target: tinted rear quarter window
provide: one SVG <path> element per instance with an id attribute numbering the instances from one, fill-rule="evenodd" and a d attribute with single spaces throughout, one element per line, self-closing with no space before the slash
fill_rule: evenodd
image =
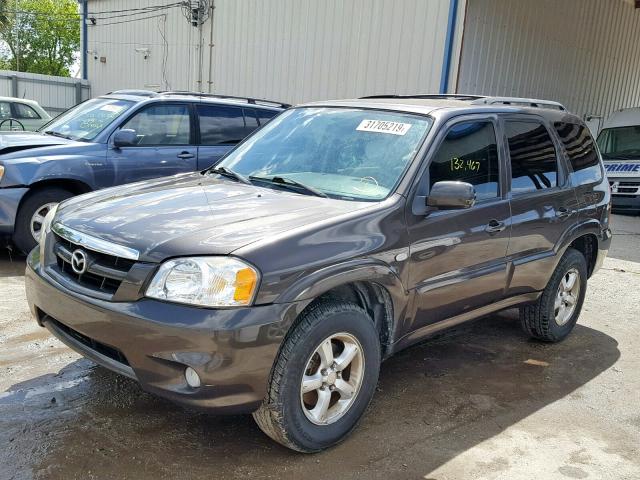
<path id="1" fill-rule="evenodd" d="M 535 121 L 523 121 L 507 120 L 505 125 L 511 162 L 511 191 L 515 195 L 533 192 L 557 186 L 557 157 L 555 148 L 550 135 L 546 128 L 542 123 Z"/>
<path id="2" fill-rule="evenodd" d="M 570 161 L 573 171 L 571 175 L 574 184 L 584 184 L 596 182 L 602 180 L 602 170 L 601 170 L 594 140 L 586 127 L 582 125 L 562 122 L 555 122 L 554 126 L 564 146 Z"/>

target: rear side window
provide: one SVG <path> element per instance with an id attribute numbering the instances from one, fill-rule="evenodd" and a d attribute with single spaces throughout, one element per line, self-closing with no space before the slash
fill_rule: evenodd
<path id="1" fill-rule="evenodd" d="M 267 123 L 274 117 L 280 113 L 279 111 L 261 110 L 257 110 L 258 118 L 260 125 L 263 125 Z"/>
<path id="2" fill-rule="evenodd" d="M 41 119 L 40 115 L 31 107 L 27 105 L 20 103 L 13 103 L 16 110 L 16 117 L 19 119 Z"/>
<path id="3" fill-rule="evenodd" d="M 554 126 L 562 142 L 569 157 L 573 171 L 572 178 L 574 184 L 584 184 L 596 182 L 602 180 L 602 174 L 594 141 L 588 130 L 585 126 L 571 123 L 555 122 Z"/>
<path id="4" fill-rule="evenodd" d="M 0 119 L 7 119 L 12 117 L 11 108 L 10 103 L 6 102 L 0 102 Z"/>
<path id="5" fill-rule="evenodd" d="M 551 188 L 557 186 L 557 157 L 553 142 L 546 128 L 542 123 L 534 121 L 506 121 L 505 125 L 511 161 L 511 191 L 516 195 Z"/>
<path id="6" fill-rule="evenodd" d="M 200 136 L 202 145 L 233 145 L 238 143 L 248 135 L 254 128 L 248 127 L 245 121 L 242 107 L 230 107 L 218 105 L 199 105 L 197 109 L 200 121 Z"/>
<path id="7" fill-rule="evenodd" d="M 495 130 L 493 124 L 487 121 L 473 122 L 461 122 L 449 129 L 445 138 L 439 147 L 429 167 L 430 186 L 439 181 L 462 181 L 472 184 L 475 188 L 477 201 L 498 197 L 499 172 L 497 146 Z"/>

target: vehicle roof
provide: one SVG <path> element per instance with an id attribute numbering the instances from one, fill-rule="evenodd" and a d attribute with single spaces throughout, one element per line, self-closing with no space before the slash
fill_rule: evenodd
<path id="1" fill-rule="evenodd" d="M 0 96 L 0 101 L 4 101 L 17 102 L 32 105 L 39 106 L 39 104 L 37 101 L 29 99 L 14 97 L 8 97 Z"/>
<path id="2" fill-rule="evenodd" d="M 482 103 L 483 99 L 492 97 L 472 96 L 441 96 L 434 95 L 430 98 L 424 98 L 404 96 L 370 97 L 312 102 L 300 106 L 344 107 L 380 109 L 434 116 L 442 114 L 450 114 L 454 112 L 458 114 L 473 113 L 524 113 L 542 116 L 552 121 L 567 121 L 583 123 L 580 118 L 566 111 L 555 108 L 546 108 L 542 106 L 529 106 L 514 104 L 508 104 L 496 103 L 492 104 Z"/>
<path id="3" fill-rule="evenodd" d="M 635 107 L 631 108 L 623 109 L 612 113 L 604 122 L 603 128 L 612 128 L 630 126 L 636 126 L 640 125 L 640 107 Z"/>
<path id="4" fill-rule="evenodd" d="M 151 99 L 172 100 L 212 103 L 221 104 L 249 106 L 255 108 L 277 110 L 281 110 L 288 107 L 286 103 L 262 99 L 247 97 L 240 97 L 194 92 L 173 91 L 161 92 L 157 92 L 145 90 L 126 89 L 112 92 L 100 96 L 100 98 L 114 98 L 138 102 Z"/>

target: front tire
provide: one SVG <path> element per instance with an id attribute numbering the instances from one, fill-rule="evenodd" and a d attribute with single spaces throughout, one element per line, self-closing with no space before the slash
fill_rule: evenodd
<path id="1" fill-rule="evenodd" d="M 520 306 L 520 319 L 523 330 L 532 337 L 542 341 L 551 342 L 558 342 L 566 338 L 573 329 L 580 314 L 585 296 L 587 284 L 587 266 L 585 256 L 576 249 L 568 248 L 557 266 L 540 298 L 533 304 Z"/>
<path id="2" fill-rule="evenodd" d="M 36 191 L 30 194 L 23 202 L 17 214 L 13 237 L 12 238 L 13 242 L 20 251 L 27 255 L 39 242 L 40 229 L 44 217 L 50 208 L 64 200 L 74 195 L 66 189 L 52 187 Z"/>
<path id="3" fill-rule="evenodd" d="M 380 364 L 380 343 L 373 320 L 361 307 L 350 303 L 339 301 L 325 301 L 313 305 L 300 319 L 286 338 L 273 369 L 267 396 L 261 406 L 253 415 L 259 427 L 272 439 L 293 450 L 308 453 L 320 451 L 338 443 L 354 429 L 372 399 L 377 383 Z"/>

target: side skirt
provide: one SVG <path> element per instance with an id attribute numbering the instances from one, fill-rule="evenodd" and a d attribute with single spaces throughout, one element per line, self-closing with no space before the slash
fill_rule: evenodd
<path id="1" fill-rule="evenodd" d="M 542 292 L 533 292 L 529 293 L 510 297 L 486 306 L 428 325 L 407 334 L 392 345 L 391 352 L 395 353 L 441 331 L 455 326 L 468 321 L 472 320 L 521 304 L 533 302 L 538 299 Z"/>

